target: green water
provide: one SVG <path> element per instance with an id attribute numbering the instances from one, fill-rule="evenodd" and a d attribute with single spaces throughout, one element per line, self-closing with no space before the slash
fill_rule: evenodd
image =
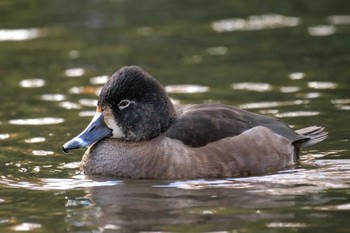
<path id="1" fill-rule="evenodd" d="M 0 8 L 0 232 L 28 231 L 33 232 L 310 232 L 350 232 L 350 155 L 349 151 L 350 89 L 350 1 L 319 1 L 303 0 L 287 1 L 207 1 L 113 0 L 105 1 L 1 0 Z M 166 86 L 172 99 L 181 103 L 223 103 L 242 107 L 254 112 L 279 117 L 297 129 L 311 125 L 323 125 L 330 134 L 327 140 L 303 151 L 300 165 L 295 169 L 265 176 L 223 180 L 168 181 L 126 180 L 104 177 L 85 177 L 79 174 L 78 164 L 84 151 L 79 150 L 67 155 L 61 152 L 62 145 L 85 127 L 95 110 L 96 96 L 106 75 L 110 75 L 121 67 L 130 64 L 140 65 Z M 185 85 L 174 90 L 174 85 Z"/>

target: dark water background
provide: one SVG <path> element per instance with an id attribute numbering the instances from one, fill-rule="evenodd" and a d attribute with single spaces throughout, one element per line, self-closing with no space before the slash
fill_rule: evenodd
<path id="1" fill-rule="evenodd" d="M 254 0 L 229 1 L 121 0 L 98 1 L 40 0 L 0 0 L 0 232 L 28 231 L 33 232 L 350 232 L 350 155 L 349 150 L 350 128 L 350 2 L 327 0 L 262 1 Z M 78 174 L 78 165 L 84 150 L 65 155 L 61 151 L 62 144 L 82 130 L 90 120 L 95 110 L 96 94 L 108 75 L 125 65 L 140 65 L 164 84 L 173 100 L 182 103 L 222 103 L 239 106 L 255 112 L 278 117 L 297 128 L 313 125 L 324 125 L 329 133 L 327 141 L 303 151 L 300 165 L 295 169 L 265 176 L 223 180 L 162 181 L 152 180 L 122 180 L 113 178 L 87 177 Z"/>

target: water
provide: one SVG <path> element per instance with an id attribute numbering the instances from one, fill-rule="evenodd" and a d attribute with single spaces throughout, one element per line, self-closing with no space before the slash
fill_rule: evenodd
<path id="1" fill-rule="evenodd" d="M 349 118 L 350 114 L 349 49 L 350 18 L 348 1 L 252 1 L 166 1 L 155 0 L 149 1 L 31 1 L 3 0 L 0 4 L 0 56 L 1 94 L 0 117 L 0 232 L 28 231 L 33 232 L 310 232 L 349 232 L 350 189 Z M 85 177 L 79 173 L 79 163 L 83 150 L 65 156 L 61 151 L 62 144 L 82 130 L 90 120 L 95 110 L 96 95 L 107 77 L 122 66 L 136 63 L 152 74 L 164 85 L 174 101 L 182 103 L 224 103 L 241 107 L 259 113 L 279 117 L 296 128 L 312 125 L 324 125 L 329 133 L 329 138 L 320 144 L 303 151 L 300 164 L 294 169 L 264 176 L 221 180 L 160 181 L 156 180 L 123 180 L 111 177 Z"/>

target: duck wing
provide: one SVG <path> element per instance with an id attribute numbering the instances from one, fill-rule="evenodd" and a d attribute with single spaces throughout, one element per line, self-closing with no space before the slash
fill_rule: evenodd
<path id="1" fill-rule="evenodd" d="M 186 145 L 193 147 L 201 147 L 207 144 L 224 138 L 238 135 L 249 129 L 258 126 L 264 126 L 270 129 L 274 132 L 288 139 L 292 143 L 300 140 L 307 139 L 307 137 L 296 133 L 286 124 L 280 120 L 272 117 L 252 113 L 241 109 L 226 105 L 218 104 L 195 104 L 193 105 L 175 105 L 175 109 L 177 113 L 177 118 L 170 128 L 165 132 L 165 136 L 182 141 Z"/>

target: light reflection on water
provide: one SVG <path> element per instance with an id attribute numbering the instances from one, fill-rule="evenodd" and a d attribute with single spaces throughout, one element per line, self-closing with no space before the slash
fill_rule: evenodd
<path id="1" fill-rule="evenodd" d="M 279 172 L 275 174 L 263 176 L 216 180 L 190 180 L 180 181 L 134 180 L 97 177 L 95 178 L 78 175 L 68 179 L 43 178 L 29 181 L 2 176 L 0 182 L 1 186 L 39 191 L 45 191 L 54 190 L 67 192 L 69 190 L 84 190 L 84 194 L 71 197 L 67 196 L 65 205 L 66 211 L 65 221 L 72 227 L 92 227 L 97 232 L 103 232 L 108 229 L 113 230 L 140 231 L 151 227 L 155 230 L 167 229 L 167 232 L 179 231 L 172 227 L 188 227 L 196 225 L 212 224 L 213 230 L 234 229 L 236 225 L 231 223 L 238 222 L 243 226 L 252 224 L 252 222 L 261 223 L 268 228 L 312 228 L 317 221 L 329 218 L 329 211 L 347 211 L 350 207 L 346 199 L 339 199 L 336 204 L 331 204 L 332 200 L 327 196 L 319 193 L 334 190 L 346 190 L 350 188 L 350 160 L 342 159 L 333 159 L 329 160 L 313 160 L 312 168 L 298 168 Z M 15 224 L 12 229 L 28 226 L 39 227 L 39 222 L 34 221 Z M 303 207 L 302 212 L 309 215 L 308 221 L 298 217 L 298 213 L 295 209 L 295 205 Z M 222 218 L 231 220 L 220 226 L 214 223 Z M 276 213 L 276 208 L 289 211 Z M 203 218 L 207 220 L 203 222 L 198 221 Z M 151 211 L 152 215 L 146 214 Z"/>
<path id="2" fill-rule="evenodd" d="M 228 49 L 228 48 L 223 46 L 220 46 L 216 47 L 211 47 L 207 48 L 207 51 L 209 55 L 217 56 L 218 55 L 225 55 L 227 53 Z"/>
<path id="3" fill-rule="evenodd" d="M 71 94 L 83 94 L 81 93 L 90 94 L 99 95 L 100 91 L 101 88 L 99 87 L 90 86 L 86 86 L 78 87 L 76 86 L 71 88 L 67 91 Z"/>
<path id="4" fill-rule="evenodd" d="M 42 100 L 47 101 L 62 101 L 66 99 L 65 95 L 61 94 L 43 94 L 41 97 Z"/>
<path id="5" fill-rule="evenodd" d="M 133 230 L 147 229 L 152 226 L 154 230 L 166 229 L 171 232 L 174 226 L 187 226 L 187 230 L 194 226 L 212 224 L 212 231 L 219 231 L 225 229 L 235 229 L 237 223 L 249 225 L 260 222 L 268 228 L 295 228 L 315 227 L 314 223 L 328 217 L 328 212 L 338 209 L 347 210 L 349 206 L 345 199 L 334 205 L 329 205 L 330 200 L 327 196 L 323 196 L 318 194 L 330 190 L 347 190 L 350 186 L 350 172 L 349 168 L 350 160 L 320 160 L 315 162 L 314 168 L 308 169 L 293 169 L 266 176 L 216 180 L 160 181 L 130 181 L 126 180 L 118 185 L 106 187 L 90 187 L 86 189 L 89 197 L 95 205 L 87 209 L 88 213 L 93 209 L 98 211 L 97 221 L 100 228 L 111 226 L 116 229 Z M 313 221 L 303 219 L 298 217 L 298 212 L 294 209 L 296 205 L 304 205 L 303 213 L 308 213 Z M 222 219 L 227 219 L 220 226 L 214 223 Z M 287 210 L 278 213 L 271 210 L 277 208 Z M 151 210 L 152 216 L 147 215 Z M 200 219 L 206 219 L 203 223 Z"/>
<path id="6" fill-rule="evenodd" d="M 164 183 L 164 181 L 152 181 L 154 188 L 175 188 L 189 190 L 193 190 L 213 188 L 224 188 L 235 189 L 250 188 L 252 192 L 262 192 L 275 195 L 288 195 L 292 193 L 295 195 L 318 192 L 331 188 L 331 189 L 350 188 L 350 160 L 344 159 L 333 159 L 329 160 L 325 159 L 311 159 L 304 156 L 301 163 L 307 163 L 310 168 L 297 168 L 278 172 L 274 174 L 260 176 L 215 180 L 208 180 L 204 179 L 194 180 L 176 181 L 160 185 L 159 182 Z M 97 179 L 82 175 L 77 175 L 69 179 L 65 179 L 43 178 L 33 182 L 7 178 L 2 176 L 0 182 L 1 184 L 9 187 L 30 189 L 37 190 L 64 190 L 87 187 L 95 187 L 117 185 L 123 183 L 122 179 L 97 177 Z M 67 168 L 77 168 L 80 163 L 71 163 L 71 164 L 62 165 Z M 323 154 L 312 156 L 313 157 L 321 157 L 326 156 Z M 338 153 L 340 151 L 336 151 L 328 154 Z"/>
<path id="7" fill-rule="evenodd" d="M 103 76 L 98 76 L 90 78 L 90 83 L 96 85 L 102 85 L 106 83 L 109 77 L 108 75 L 101 75 Z"/>
<path id="8" fill-rule="evenodd" d="M 21 188 L 33 190 L 66 190 L 79 188 L 107 186 L 119 185 L 123 181 L 117 180 L 109 180 L 101 181 L 90 179 L 82 175 L 77 175 L 72 178 L 68 179 L 50 178 L 44 178 L 36 180 L 35 182 L 31 181 L 26 181 L 21 179 L 17 179 L 9 178 L 2 176 L 0 180 L 0 184 L 8 187 L 15 188 Z M 73 168 L 70 165 L 69 168 Z"/>
<path id="9" fill-rule="evenodd" d="M 213 22 L 212 25 L 213 30 L 217 32 L 242 31 L 247 31 L 260 30 L 276 28 L 289 27 L 294 27 L 300 24 L 300 18 L 296 17 L 289 17 L 281 15 L 275 14 L 265 14 L 263 15 L 256 15 L 250 16 L 246 19 L 238 18 L 229 19 L 225 19 Z"/>
<path id="10" fill-rule="evenodd" d="M 9 123 L 13 125 L 46 125 L 59 124 L 64 122 L 64 120 L 63 118 L 49 117 L 45 117 L 41 118 L 23 119 L 15 119 L 9 120 Z"/>
<path id="11" fill-rule="evenodd" d="M 67 69 L 65 72 L 65 75 L 68 77 L 79 77 L 84 75 L 85 73 L 85 69 L 81 68 L 69 68 L 71 69 Z"/>
<path id="12" fill-rule="evenodd" d="M 336 27 L 332 25 L 317 25 L 308 28 L 308 31 L 311 36 L 328 36 L 333 35 L 336 31 Z"/>
<path id="13" fill-rule="evenodd" d="M 302 117 L 315 116 L 320 114 L 320 112 L 314 111 L 296 111 L 292 112 L 288 112 L 280 113 L 275 114 L 275 117 L 281 118 L 292 117 Z"/>
<path id="14" fill-rule="evenodd" d="M 266 102 L 248 103 L 239 105 L 240 108 L 249 109 L 256 109 L 267 108 L 271 108 L 285 106 L 290 106 L 306 104 L 310 101 L 306 100 L 295 100 L 293 101 L 280 101 Z"/>
<path id="15" fill-rule="evenodd" d="M 317 160 L 313 162 L 313 169 L 303 169 L 303 168 L 288 170 L 279 172 L 276 174 L 262 176 L 242 178 L 236 178 L 224 180 L 200 180 L 180 181 L 176 181 L 167 185 L 155 185 L 155 187 L 170 187 L 188 190 L 194 190 L 212 188 L 222 188 L 243 189 L 247 188 L 251 189 L 250 192 L 265 193 L 275 195 L 300 195 L 308 193 L 316 193 L 330 188 L 333 189 L 342 189 L 350 187 L 350 160 L 335 159 L 333 160 Z"/>
<path id="16" fill-rule="evenodd" d="M 349 119 L 350 102 L 348 98 L 347 62 L 349 53 L 346 38 L 349 29 L 350 15 L 338 15 L 344 6 L 328 1 L 317 2 L 319 11 L 316 16 L 307 4 L 267 4 L 261 8 L 257 2 L 249 6 L 243 1 L 202 2 L 201 9 L 176 1 L 171 1 L 174 10 L 164 15 L 164 5 L 147 3 L 147 11 L 155 13 L 144 17 L 144 7 L 131 1 L 91 1 L 81 4 L 69 2 L 70 9 L 66 8 L 68 0 L 50 4 L 28 4 L 2 16 L 4 26 L 28 29 L 0 29 L 1 71 L 4 92 L 0 120 L 0 188 L 0 231 L 67 232 L 219 232 L 295 232 L 348 231 L 349 191 L 349 131 L 346 125 Z M 61 144 L 84 127 L 86 118 L 94 115 L 97 95 L 110 74 L 122 65 L 140 65 L 160 79 L 175 103 L 225 103 L 238 106 L 255 112 L 286 118 L 286 122 L 299 127 L 314 124 L 324 125 L 330 134 L 325 142 L 316 146 L 317 150 L 308 150 L 303 153 L 301 164 L 294 169 L 264 176 L 217 180 L 164 181 L 148 180 L 122 180 L 115 178 L 75 176 L 83 150 L 68 156 L 61 155 Z M 4 6 L 15 6 L 14 1 L 5 1 Z M 37 13 L 39 8 L 41 12 L 51 12 L 44 17 Z M 263 14 L 274 8 L 275 14 Z M 38 25 L 44 25 L 47 30 L 37 29 Z M 328 13 L 326 4 L 333 4 Z M 186 84 L 177 86 L 168 84 Z"/>
<path id="17" fill-rule="evenodd" d="M 232 84 L 232 88 L 236 90 L 247 90 L 251 91 L 264 92 L 269 91 L 273 88 L 272 87 L 270 84 L 266 83 L 261 83 L 247 82 L 243 82 L 241 83 L 236 83 Z"/>
<path id="18" fill-rule="evenodd" d="M 21 41 L 34 39 L 44 35 L 43 31 L 41 29 L 35 28 L 32 28 L 28 29 L 0 29 L 0 42 L 3 41 Z"/>
<path id="19" fill-rule="evenodd" d="M 166 86 L 165 89 L 168 93 L 202 93 L 207 92 L 209 91 L 209 87 L 205 86 L 197 85 L 168 85 L 170 86 Z"/>
<path id="20" fill-rule="evenodd" d="M 332 82 L 321 82 L 315 81 L 313 82 L 308 82 L 308 87 L 315 89 L 335 89 L 338 85 L 336 83 Z"/>
<path id="21" fill-rule="evenodd" d="M 343 25 L 350 24 L 350 15 L 335 15 L 333 16 L 329 16 L 328 19 L 330 22 L 330 23 L 338 25 Z"/>
<path id="22" fill-rule="evenodd" d="M 26 80 L 22 80 L 19 85 L 24 88 L 34 88 L 43 87 L 45 84 L 45 80 L 41 79 L 24 79 Z"/>

